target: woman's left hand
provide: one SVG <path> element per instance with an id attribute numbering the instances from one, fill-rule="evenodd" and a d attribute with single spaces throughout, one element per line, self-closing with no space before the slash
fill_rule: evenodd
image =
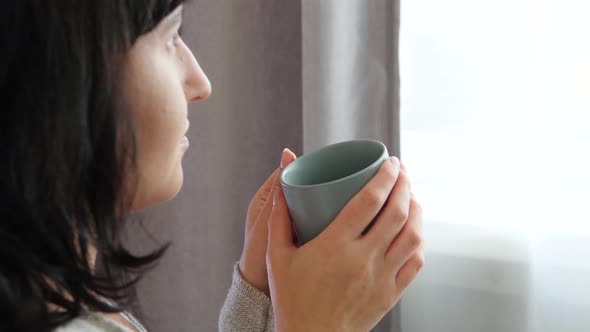
<path id="1" fill-rule="evenodd" d="M 297 158 L 295 154 L 288 149 L 284 149 L 282 153 L 280 167 L 276 169 L 259 189 L 251 200 L 248 208 L 245 232 L 244 248 L 239 263 L 239 269 L 244 280 L 261 291 L 268 295 L 270 294 L 266 265 L 266 254 L 268 238 L 268 219 L 272 210 L 272 205 L 274 189 L 280 185 L 279 180 L 279 175 L 282 169 Z"/>

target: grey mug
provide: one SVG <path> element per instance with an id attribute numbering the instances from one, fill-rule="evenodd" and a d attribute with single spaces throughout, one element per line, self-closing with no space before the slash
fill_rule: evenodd
<path id="1" fill-rule="evenodd" d="M 371 178 L 375 175 L 382 164 L 389 156 L 386 146 L 381 142 L 374 140 L 349 140 L 325 146 L 317 150 L 301 156 L 283 169 L 280 175 L 280 182 L 298 240 L 302 244 L 309 242 L 323 231 L 333 220 L 354 195 L 358 193 Z M 372 222 L 366 227 L 365 232 L 370 228 Z"/>

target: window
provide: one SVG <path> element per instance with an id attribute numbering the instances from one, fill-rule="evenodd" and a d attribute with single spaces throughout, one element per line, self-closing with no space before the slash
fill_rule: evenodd
<path id="1" fill-rule="evenodd" d="M 590 2 L 583 0 L 546 0 L 538 1 L 516 0 L 482 1 L 460 0 L 414 0 L 401 3 L 400 56 L 402 140 L 402 159 L 409 169 L 414 191 L 424 207 L 425 222 L 442 222 L 529 229 L 590 234 L 590 36 Z"/>

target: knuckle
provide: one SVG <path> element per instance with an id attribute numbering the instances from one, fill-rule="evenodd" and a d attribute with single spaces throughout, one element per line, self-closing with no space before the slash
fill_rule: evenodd
<path id="1" fill-rule="evenodd" d="M 409 211 L 398 205 L 395 204 L 391 206 L 393 218 L 397 221 L 404 222 L 408 220 L 409 216 Z"/>
<path id="2" fill-rule="evenodd" d="M 380 195 L 379 194 L 376 190 L 368 190 L 362 197 L 362 202 L 365 207 L 376 210 L 380 208 L 382 204 Z"/>
<path id="3" fill-rule="evenodd" d="M 413 250 L 415 250 L 421 246 L 423 242 L 423 239 L 421 234 L 417 232 L 413 231 L 408 236 L 408 241 L 409 247 Z"/>
<path id="4" fill-rule="evenodd" d="M 422 254 L 418 255 L 417 255 L 414 261 L 414 265 L 416 266 L 416 270 L 419 271 L 424 267 L 425 262 L 424 255 Z"/>

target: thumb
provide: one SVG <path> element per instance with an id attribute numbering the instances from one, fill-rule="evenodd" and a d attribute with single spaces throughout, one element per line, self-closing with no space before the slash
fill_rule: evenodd
<path id="1" fill-rule="evenodd" d="M 291 223 L 291 219 L 280 183 L 274 188 L 273 199 L 273 207 L 269 218 L 268 247 L 271 253 L 277 250 L 293 249 L 296 248 L 293 242 L 293 233 Z"/>

